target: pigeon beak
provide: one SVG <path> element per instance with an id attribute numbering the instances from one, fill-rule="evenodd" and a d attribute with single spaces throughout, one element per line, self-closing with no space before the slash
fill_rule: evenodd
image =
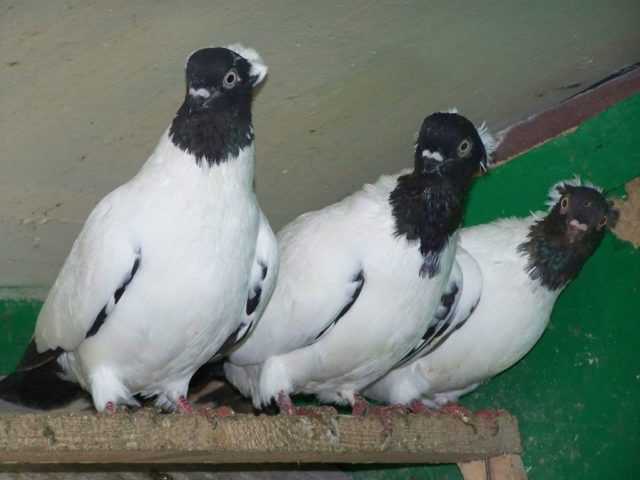
<path id="1" fill-rule="evenodd" d="M 189 115 L 204 109 L 208 108 L 219 95 L 220 93 L 216 91 L 211 91 L 205 88 L 197 88 L 193 86 L 190 86 L 188 91 L 190 108 L 189 106 Z"/>
<path id="2" fill-rule="evenodd" d="M 423 159 L 428 159 L 437 162 L 442 162 L 444 159 L 442 155 L 437 151 L 433 151 L 426 149 L 424 149 L 421 154 Z"/>
<path id="3" fill-rule="evenodd" d="M 421 173 L 424 175 L 430 174 L 437 173 L 444 162 L 443 156 L 437 151 L 433 151 L 425 149 L 420 153 L 421 159 Z"/>
<path id="4" fill-rule="evenodd" d="M 588 229 L 587 225 L 578 221 L 577 219 L 572 219 L 568 224 L 568 228 L 567 233 L 571 243 L 573 243 L 578 240 L 579 240 L 584 236 Z"/>

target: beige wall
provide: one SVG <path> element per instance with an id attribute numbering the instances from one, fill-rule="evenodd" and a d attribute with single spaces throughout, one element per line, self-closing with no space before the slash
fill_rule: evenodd
<path id="1" fill-rule="evenodd" d="M 257 191 L 263 206 L 276 229 L 302 212 L 333 202 L 384 172 L 392 172 L 410 164 L 413 135 L 426 113 L 454 105 L 475 121 L 487 120 L 497 130 L 562 100 L 622 66 L 640 60 L 640 1 L 593 1 L 445 1 L 230 1 L 226 2 L 122 1 L 4 1 L 0 6 L 0 285 L 50 285 L 89 211 L 103 195 L 125 181 L 139 168 L 168 124 L 183 95 L 183 66 L 188 54 L 199 47 L 240 42 L 257 49 L 270 67 L 269 79 L 255 99 L 254 118 L 258 148 Z"/>

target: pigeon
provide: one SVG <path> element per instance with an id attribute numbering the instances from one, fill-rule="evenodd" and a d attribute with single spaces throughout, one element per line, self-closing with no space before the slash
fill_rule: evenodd
<path id="1" fill-rule="evenodd" d="M 277 274 L 278 256 L 276 239 L 254 195 L 254 134 L 251 121 L 251 103 L 254 88 L 264 79 L 268 69 L 256 51 L 239 45 L 200 49 L 189 56 L 186 66 L 186 94 L 183 102 L 156 148 L 139 172 L 129 181 L 104 197 L 89 215 L 39 313 L 33 337 L 15 373 L 0 383 L 0 398 L 24 405 L 46 408 L 51 400 L 66 400 L 60 381 L 76 383 L 90 393 L 97 411 L 115 412 L 117 406 L 138 405 L 137 397 L 153 398 L 156 407 L 187 413 L 193 410 L 186 398 L 189 380 L 198 368 L 213 357 L 223 355 L 248 333 L 271 293 Z M 43 376 L 57 386 L 52 397 Z"/>
<path id="2" fill-rule="evenodd" d="M 384 374 L 412 349 L 425 333 L 438 306 L 453 265 L 459 228 L 468 191 L 474 175 L 488 164 L 487 151 L 478 131 L 470 121 L 455 112 L 438 112 L 424 119 L 415 145 L 414 166 L 395 175 L 384 175 L 377 181 L 337 203 L 318 211 L 304 214 L 283 229 L 278 236 L 281 264 L 273 295 L 251 335 L 229 355 L 225 368 L 226 377 L 259 408 L 276 403 L 282 413 L 296 414 L 296 408 L 291 402 L 290 393 L 314 394 L 321 402 L 351 405 L 354 413 L 368 409 L 358 391 Z"/>
<path id="3" fill-rule="evenodd" d="M 459 254 L 470 255 L 474 261 L 470 268 L 463 266 L 462 292 L 471 287 L 469 304 L 478 303 L 471 312 L 458 312 L 458 318 L 451 321 L 455 326 L 432 339 L 429 348 L 425 348 L 422 355 L 403 366 L 392 370 L 365 390 L 365 396 L 385 403 L 409 405 L 415 411 L 457 403 L 459 398 L 513 365 L 527 353 L 540 338 L 548 324 L 556 299 L 569 282 L 577 276 L 583 264 L 601 243 L 606 229 L 615 225 L 619 214 L 605 198 L 601 189 L 577 178 L 556 183 L 549 192 L 548 213 L 538 212 L 524 218 L 506 218 L 460 230 Z"/>

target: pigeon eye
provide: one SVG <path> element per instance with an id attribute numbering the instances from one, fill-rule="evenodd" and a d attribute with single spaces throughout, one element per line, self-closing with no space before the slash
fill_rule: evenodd
<path id="1" fill-rule="evenodd" d="M 457 149 L 458 151 L 458 155 L 461 156 L 465 156 L 469 151 L 471 147 L 471 143 L 468 139 L 464 139 L 459 145 Z"/>
<path id="2" fill-rule="evenodd" d="M 561 209 L 565 212 L 568 207 L 568 197 L 564 197 L 561 199 L 560 206 L 561 204 Z"/>
<path id="3" fill-rule="evenodd" d="M 229 89 L 235 86 L 238 80 L 238 75 L 237 71 L 233 68 L 227 72 L 224 78 L 223 83 L 223 87 Z"/>
<path id="4" fill-rule="evenodd" d="M 604 216 L 600 218 L 598 223 L 601 228 L 607 224 L 607 218 L 608 217 Z"/>

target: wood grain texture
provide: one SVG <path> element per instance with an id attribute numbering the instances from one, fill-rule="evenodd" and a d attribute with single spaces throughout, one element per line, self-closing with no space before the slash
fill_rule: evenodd
<path id="1" fill-rule="evenodd" d="M 209 418 L 200 414 L 187 415 L 148 413 L 122 413 L 114 416 L 87 414 L 50 415 L 46 414 L 0 414 L 0 463 L 280 463 L 330 462 L 335 463 L 369 462 L 384 463 L 436 463 L 469 461 L 509 453 L 522 453 L 516 419 L 508 413 L 501 413 L 492 425 L 483 416 L 473 415 L 471 426 L 448 414 L 420 415 L 404 413 L 392 414 L 392 427 L 386 434 L 379 418 L 374 416 L 353 417 L 337 414 L 333 408 L 322 408 L 316 416 L 269 416 L 239 415 Z"/>
<path id="2" fill-rule="evenodd" d="M 513 454 L 506 454 L 483 460 L 479 460 L 457 464 L 465 480 L 527 480 L 527 475 L 521 457 Z"/>

